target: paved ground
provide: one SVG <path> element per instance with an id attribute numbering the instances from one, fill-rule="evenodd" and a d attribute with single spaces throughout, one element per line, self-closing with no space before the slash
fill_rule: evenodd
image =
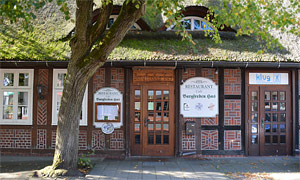
<path id="1" fill-rule="evenodd" d="M 180 158 L 168 159 L 139 159 L 133 158 L 125 160 L 109 160 L 93 159 L 96 163 L 96 165 L 92 171 L 85 177 L 65 178 L 57 178 L 60 179 L 86 179 L 90 180 L 103 179 L 126 179 L 130 180 L 139 179 L 147 179 L 151 180 L 158 179 L 184 179 L 188 180 L 199 179 L 216 179 L 220 180 L 231 179 L 265 179 L 300 180 L 300 157 L 247 157 L 245 158 L 225 158 L 203 159 L 184 159 Z M 33 170 L 38 169 L 46 165 L 51 164 L 51 157 L 6 157 L 1 157 L 1 166 L 0 179 L 31 179 L 35 180 L 40 178 L 29 178 L 33 175 Z"/>

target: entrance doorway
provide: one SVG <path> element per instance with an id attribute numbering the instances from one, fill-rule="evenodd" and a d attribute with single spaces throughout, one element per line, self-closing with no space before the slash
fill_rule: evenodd
<path id="1" fill-rule="evenodd" d="M 131 150 L 131 155 L 136 156 L 174 156 L 174 83 L 160 82 L 161 78 L 158 82 L 136 82 L 131 88 Z M 156 73 L 153 71 L 149 71 L 149 75 L 143 71 L 145 76 L 152 77 L 152 73 Z M 173 73 L 173 69 L 171 72 Z"/>
<path id="2" fill-rule="evenodd" d="M 291 90 L 289 85 L 249 85 L 248 103 L 249 101 L 248 108 L 248 135 L 249 155 L 255 155 L 253 156 L 264 155 L 262 156 L 271 155 L 291 155 L 291 139 L 292 135 L 291 131 L 291 124 L 292 120 L 291 113 Z"/>

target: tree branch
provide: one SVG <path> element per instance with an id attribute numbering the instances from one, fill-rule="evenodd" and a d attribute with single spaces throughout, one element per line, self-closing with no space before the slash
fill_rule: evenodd
<path id="1" fill-rule="evenodd" d="M 145 12 L 145 0 L 135 0 L 134 2 L 130 0 L 129 2 L 125 1 L 123 4 L 122 8 L 118 17 L 111 27 L 103 37 L 100 41 L 97 47 L 91 51 L 89 55 L 81 62 L 77 65 L 81 67 L 85 67 L 87 69 L 81 69 L 84 71 L 88 71 L 92 69 L 95 70 L 100 66 L 97 64 L 101 64 L 106 61 L 107 58 L 112 51 L 122 40 L 126 34 L 127 32 L 131 27 Z M 85 66 L 82 65 L 84 64 Z"/>
<path id="2" fill-rule="evenodd" d="M 103 34 L 106 29 L 109 18 L 112 11 L 113 5 L 113 1 L 111 0 L 103 0 L 102 3 L 102 7 L 98 10 L 100 11 L 95 24 L 91 29 L 90 35 L 91 33 L 91 40 L 89 40 L 93 43 L 95 43 L 95 41 L 99 39 L 102 34 Z"/>

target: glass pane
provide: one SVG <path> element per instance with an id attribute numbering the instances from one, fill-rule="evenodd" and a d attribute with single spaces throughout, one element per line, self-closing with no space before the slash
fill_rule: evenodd
<path id="1" fill-rule="evenodd" d="M 286 120 L 286 114 L 284 113 L 280 113 L 280 121 L 285 122 Z"/>
<path id="2" fill-rule="evenodd" d="M 270 100 L 270 92 L 265 92 L 265 100 Z"/>
<path id="3" fill-rule="evenodd" d="M 154 93 L 154 91 L 152 90 L 148 90 L 148 99 L 153 99 Z"/>
<path id="4" fill-rule="evenodd" d="M 28 92 L 18 92 L 18 105 L 28 105 Z"/>
<path id="5" fill-rule="evenodd" d="M 140 110 L 140 102 L 135 102 L 135 110 Z"/>
<path id="6" fill-rule="evenodd" d="M 161 99 L 162 98 L 161 93 L 161 91 L 156 91 L 156 99 Z"/>
<path id="7" fill-rule="evenodd" d="M 257 123 L 258 121 L 258 115 L 259 114 L 255 113 L 251 115 L 253 116 L 251 118 L 253 123 Z"/>
<path id="8" fill-rule="evenodd" d="M 259 125 L 256 124 L 252 124 L 252 128 L 251 132 L 253 133 L 257 133 L 258 131 L 257 126 Z"/>
<path id="9" fill-rule="evenodd" d="M 258 93 L 256 91 L 252 91 L 251 95 L 252 93 L 251 100 L 258 100 Z"/>
<path id="10" fill-rule="evenodd" d="M 272 132 L 277 132 L 277 124 L 273 124 L 272 127 Z"/>
<path id="11" fill-rule="evenodd" d="M 278 107 L 278 103 L 276 102 L 275 104 L 273 101 L 272 106 L 272 111 L 277 111 Z"/>
<path id="12" fill-rule="evenodd" d="M 4 77 L 3 86 L 13 86 L 14 84 L 14 73 L 4 73 Z"/>
<path id="13" fill-rule="evenodd" d="M 140 144 L 140 135 L 135 135 L 135 144 Z"/>
<path id="14" fill-rule="evenodd" d="M 169 131 L 169 124 L 163 124 L 163 130 L 165 131 Z"/>
<path id="15" fill-rule="evenodd" d="M 19 76 L 19 86 L 28 86 L 29 74 L 30 73 L 20 73 Z"/>
<path id="16" fill-rule="evenodd" d="M 194 20 L 194 30 L 200 30 L 200 21 L 198 20 Z"/>
<path id="17" fill-rule="evenodd" d="M 154 102 L 148 102 L 148 110 L 150 111 L 154 110 Z"/>
<path id="18" fill-rule="evenodd" d="M 207 30 L 208 27 L 206 22 L 201 21 L 201 29 L 203 30 Z"/>
<path id="19" fill-rule="evenodd" d="M 153 122 L 154 120 L 154 113 L 152 112 L 148 112 L 148 121 Z"/>
<path id="20" fill-rule="evenodd" d="M 66 74 L 67 73 L 58 73 L 57 82 L 57 87 L 63 87 Z"/>
<path id="21" fill-rule="evenodd" d="M 278 114 L 274 113 L 272 114 L 273 122 L 277 122 L 278 120 Z"/>
<path id="22" fill-rule="evenodd" d="M 154 131 L 154 125 L 152 124 L 148 124 L 148 131 Z"/>
<path id="23" fill-rule="evenodd" d="M 140 124 L 138 123 L 135 124 L 135 129 L 133 129 L 137 132 L 141 131 L 140 130 Z"/>
<path id="24" fill-rule="evenodd" d="M 271 110 L 270 103 L 271 102 L 265 102 L 265 111 L 270 111 Z"/>
<path id="25" fill-rule="evenodd" d="M 251 145 L 252 144 L 257 144 L 258 142 L 258 136 L 256 135 L 252 135 Z"/>
<path id="26" fill-rule="evenodd" d="M 272 143 L 277 144 L 278 142 L 278 137 L 279 136 L 275 135 L 271 138 L 273 138 Z"/>
<path id="27" fill-rule="evenodd" d="M 271 125 L 270 124 L 266 124 L 265 127 L 265 132 L 271 132 Z"/>
<path id="28" fill-rule="evenodd" d="M 185 28 L 187 30 L 191 30 L 191 19 L 186 19 L 181 22 L 181 23 Z"/>
<path id="29" fill-rule="evenodd" d="M 140 99 L 141 94 L 140 96 L 140 90 L 135 90 L 135 99 Z"/>
<path id="30" fill-rule="evenodd" d="M 285 111 L 286 109 L 286 103 L 280 103 L 280 111 Z"/>
<path id="31" fill-rule="evenodd" d="M 156 131 L 160 131 L 161 129 L 161 124 L 156 124 Z"/>
<path id="32" fill-rule="evenodd" d="M 168 111 L 169 109 L 169 102 L 164 102 L 164 111 Z"/>
<path id="33" fill-rule="evenodd" d="M 271 120 L 271 114 L 269 113 L 265 113 L 265 122 L 270 122 Z"/>
<path id="34" fill-rule="evenodd" d="M 4 106 L 9 105 L 13 105 L 13 94 L 15 93 L 11 92 L 3 92 L 3 103 L 2 103 Z"/>
<path id="35" fill-rule="evenodd" d="M 280 100 L 285 100 L 285 92 L 280 92 Z"/>
<path id="36" fill-rule="evenodd" d="M 140 121 L 140 112 L 135 112 L 135 121 L 141 122 Z"/>
<path id="37" fill-rule="evenodd" d="M 252 109 L 251 107 L 252 111 L 258 111 L 258 103 L 256 102 L 252 102 Z"/>
<path id="38" fill-rule="evenodd" d="M 162 107 L 160 106 L 162 106 L 161 103 L 162 102 L 156 102 L 156 109 L 157 111 L 161 111 L 162 109 Z"/>
<path id="39" fill-rule="evenodd" d="M 166 122 L 170 121 L 169 120 L 169 113 L 164 113 L 163 121 Z"/>
<path id="40" fill-rule="evenodd" d="M 164 100 L 168 100 L 169 98 L 169 91 L 163 91 L 163 98 Z"/>
<path id="41" fill-rule="evenodd" d="M 275 92 L 272 92 L 272 100 L 278 100 L 278 96 L 277 91 L 273 91 Z"/>
<path id="42" fill-rule="evenodd" d="M 20 119 L 24 120 L 28 119 L 28 108 L 25 106 L 18 106 L 18 115 L 17 113 L 18 119 Z"/>
<path id="43" fill-rule="evenodd" d="M 156 144 L 161 144 L 162 143 L 161 140 L 161 135 L 156 135 Z"/>
<path id="44" fill-rule="evenodd" d="M 3 119 L 13 119 L 13 106 L 3 106 Z"/>
<path id="45" fill-rule="evenodd" d="M 148 144 L 154 144 L 154 135 L 148 135 Z"/>
<path id="46" fill-rule="evenodd" d="M 161 121 L 161 112 L 157 112 L 159 113 L 156 113 L 156 121 L 159 122 Z"/>
<path id="47" fill-rule="evenodd" d="M 285 124 L 280 124 L 280 132 L 286 132 L 286 128 Z"/>
<path id="48" fill-rule="evenodd" d="M 266 144 L 269 143 L 267 144 L 271 143 L 271 140 L 270 135 L 266 135 L 265 138 L 265 142 Z"/>
<path id="49" fill-rule="evenodd" d="M 286 143 L 286 136 L 284 135 L 280 135 L 280 143 Z"/>
<path id="50" fill-rule="evenodd" d="M 109 29 L 111 27 L 114 22 L 114 18 L 109 18 L 109 20 L 107 26 Z"/>
<path id="51" fill-rule="evenodd" d="M 163 144 L 169 144 L 169 135 L 163 135 Z"/>

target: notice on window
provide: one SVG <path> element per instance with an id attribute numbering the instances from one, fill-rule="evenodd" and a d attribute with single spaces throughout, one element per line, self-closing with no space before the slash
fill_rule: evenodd
<path id="1" fill-rule="evenodd" d="M 218 106 L 219 108 L 218 86 L 211 80 L 206 78 L 200 77 L 194 77 L 196 78 L 191 78 L 186 81 L 181 85 L 180 90 L 181 91 L 180 96 L 180 110 L 181 114 L 185 117 L 215 117 L 219 112 Z"/>
<path id="2" fill-rule="evenodd" d="M 97 120 L 116 120 L 120 119 L 118 118 L 119 114 L 119 109 L 118 105 L 97 105 Z"/>

